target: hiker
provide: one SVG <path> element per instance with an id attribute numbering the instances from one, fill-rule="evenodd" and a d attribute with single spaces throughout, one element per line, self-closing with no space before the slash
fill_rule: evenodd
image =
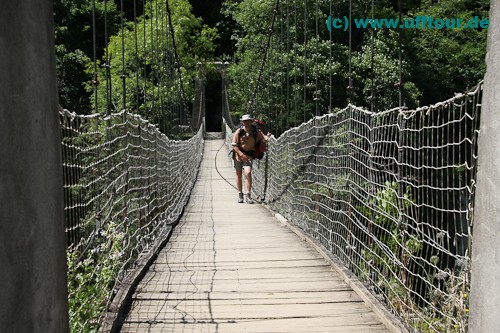
<path id="1" fill-rule="evenodd" d="M 239 192 L 238 203 L 244 203 L 244 198 L 242 190 L 242 171 L 245 170 L 246 188 L 246 201 L 249 205 L 254 203 L 251 197 L 251 193 L 252 177 L 251 173 L 255 150 L 257 145 L 261 151 L 265 151 L 265 146 L 267 142 L 267 139 L 259 129 L 253 118 L 248 113 L 242 116 L 241 121 L 242 125 L 238 128 L 234 134 L 232 142 L 234 167 L 236 171 L 236 187 Z M 264 145 L 263 147 L 258 145 Z"/>

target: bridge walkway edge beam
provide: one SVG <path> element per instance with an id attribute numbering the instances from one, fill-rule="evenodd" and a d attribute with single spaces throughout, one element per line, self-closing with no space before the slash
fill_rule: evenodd
<path id="1" fill-rule="evenodd" d="M 290 222 L 280 214 L 276 212 L 270 207 L 268 205 L 262 204 L 265 207 L 284 225 L 290 229 L 294 233 L 302 240 L 306 242 L 320 254 L 341 277 L 354 291 L 370 308 L 377 316 L 391 333 L 410 333 L 399 319 L 384 306 L 382 302 L 377 299 L 350 270 L 346 268 L 344 264 L 321 243 Z"/>

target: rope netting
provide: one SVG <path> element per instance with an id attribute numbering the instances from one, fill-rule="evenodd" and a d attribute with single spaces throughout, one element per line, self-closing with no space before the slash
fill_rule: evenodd
<path id="1" fill-rule="evenodd" d="M 337 112 L 314 118 L 308 122 L 284 132 L 278 139 L 272 138 L 265 159 L 255 164 L 253 190 L 274 209 L 320 242 L 343 262 L 381 300 L 414 332 L 467 332 L 467 326 L 474 196 L 477 161 L 476 155 L 482 83 L 473 91 L 432 106 L 409 111 L 399 108 L 376 113 L 351 105 Z"/>
<path id="2" fill-rule="evenodd" d="M 68 244 L 68 278 L 70 323 L 72 332 L 94 332 L 98 330 L 118 288 L 127 282 L 133 271 L 165 237 L 172 224 L 179 218 L 195 180 L 202 157 L 205 108 L 204 81 L 195 77 L 194 62 L 186 53 L 186 43 L 194 43 L 190 47 L 197 47 L 186 22 L 199 23 L 187 8 L 188 1 L 151 0 L 145 1 L 113 2 L 97 0 L 89 2 L 91 9 L 86 35 L 91 40 L 88 70 L 92 71 L 92 81 L 80 83 L 91 93 L 90 100 L 92 105 L 73 105 L 62 102 L 67 108 L 78 109 L 79 115 L 65 110 L 60 113 L 64 180 L 66 232 Z M 194 88 L 189 84 L 194 79 Z"/>
<path id="3" fill-rule="evenodd" d="M 203 125 L 192 139 L 182 141 L 170 140 L 155 126 L 138 116 L 125 112 L 105 116 L 96 114 L 88 116 L 78 115 L 65 110 L 61 115 L 65 202 L 66 231 L 68 242 L 68 269 L 70 313 L 73 331 L 87 331 L 94 325 L 99 325 L 107 305 L 112 300 L 115 289 L 135 267 L 138 259 L 147 252 L 167 227 L 177 220 L 186 204 L 202 158 L 203 140 Z"/>

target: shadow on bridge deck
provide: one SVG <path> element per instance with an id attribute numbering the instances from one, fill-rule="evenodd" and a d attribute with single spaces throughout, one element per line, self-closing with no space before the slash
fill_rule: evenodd
<path id="1" fill-rule="evenodd" d="M 215 168 L 215 156 L 223 140 L 209 140 L 205 142 L 204 157 L 198 179 L 183 217 L 174 230 L 171 238 L 147 273 L 134 294 L 130 311 L 120 332 L 371 332 L 389 332 L 382 322 L 321 255 L 278 220 L 264 207 L 260 205 L 237 204 L 237 192 L 221 178 Z M 233 182 L 234 172 L 224 147 L 217 156 L 217 167 L 224 177 Z"/>

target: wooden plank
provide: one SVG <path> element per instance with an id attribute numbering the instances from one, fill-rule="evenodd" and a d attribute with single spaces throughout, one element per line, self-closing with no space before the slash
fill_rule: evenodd
<path id="1" fill-rule="evenodd" d="M 301 318 L 273 319 L 214 323 L 210 322 L 182 323 L 175 323 L 153 322 L 149 323 L 137 322 L 127 322 L 122 329 L 123 333 L 141 332 L 162 333 L 166 332 L 205 333 L 229 333 L 240 332 L 267 333 L 271 332 L 276 333 L 343 333 L 347 332 L 354 333 L 383 333 L 387 332 L 386 328 L 375 321 L 371 323 L 351 325 L 336 317 L 321 317 L 317 318 Z M 347 317 L 351 323 L 357 323 L 357 317 Z"/>
<path id="2" fill-rule="evenodd" d="M 362 302 L 357 294 L 350 290 L 328 291 L 303 291 L 271 292 L 255 292 L 249 293 L 237 292 L 210 292 L 210 296 L 202 293 L 198 293 L 189 297 L 190 300 L 200 299 L 201 300 L 209 298 L 212 301 L 217 301 L 217 305 L 224 304 L 231 305 L 236 303 L 241 304 L 301 304 L 305 303 L 352 302 Z M 134 299 L 143 300 L 163 300 L 167 299 L 171 301 L 184 299 L 185 295 L 181 293 L 171 292 L 157 292 L 149 293 L 145 292 L 135 293 Z"/>
<path id="3" fill-rule="evenodd" d="M 257 204 L 237 204 L 237 193 L 216 172 L 213 167 L 214 156 L 222 141 L 206 141 L 204 157 L 198 179 L 182 219 L 174 231 L 170 240 L 135 291 L 130 311 L 121 332 L 371 332 L 388 332 L 379 319 L 322 256 L 277 219 L 267 209 Z M 219 154 L 217 162 L 219 169 L 227 179 L 234 180 L 234 173 L 225 154 Z"/>
<path id="4" fill-rule="evenodd" d="M 374 323 L 378 321 L 374 314 L 366 312 L 366 306 L 360 302 L 352 303 L 344 303 L 292 304 L 242 304 L 234 303 L 229 305 L 225 304 L 209 304 L 209 300 L 182 300 L 170 302 L 163 300 L 144 300 L 140 304 L 133 307 L 127 321 L 139 321 L 145 316 L 154 316 L 154 321 L 171 322 L 175 322 L 181 318 L 207 322 L 212 320 L 223 321 L 231 321 L 236 319 L 240 321 L 272 319 L 295 318 L 340 317 L 357 315 L 359 322 L 370 323 Z"/>

